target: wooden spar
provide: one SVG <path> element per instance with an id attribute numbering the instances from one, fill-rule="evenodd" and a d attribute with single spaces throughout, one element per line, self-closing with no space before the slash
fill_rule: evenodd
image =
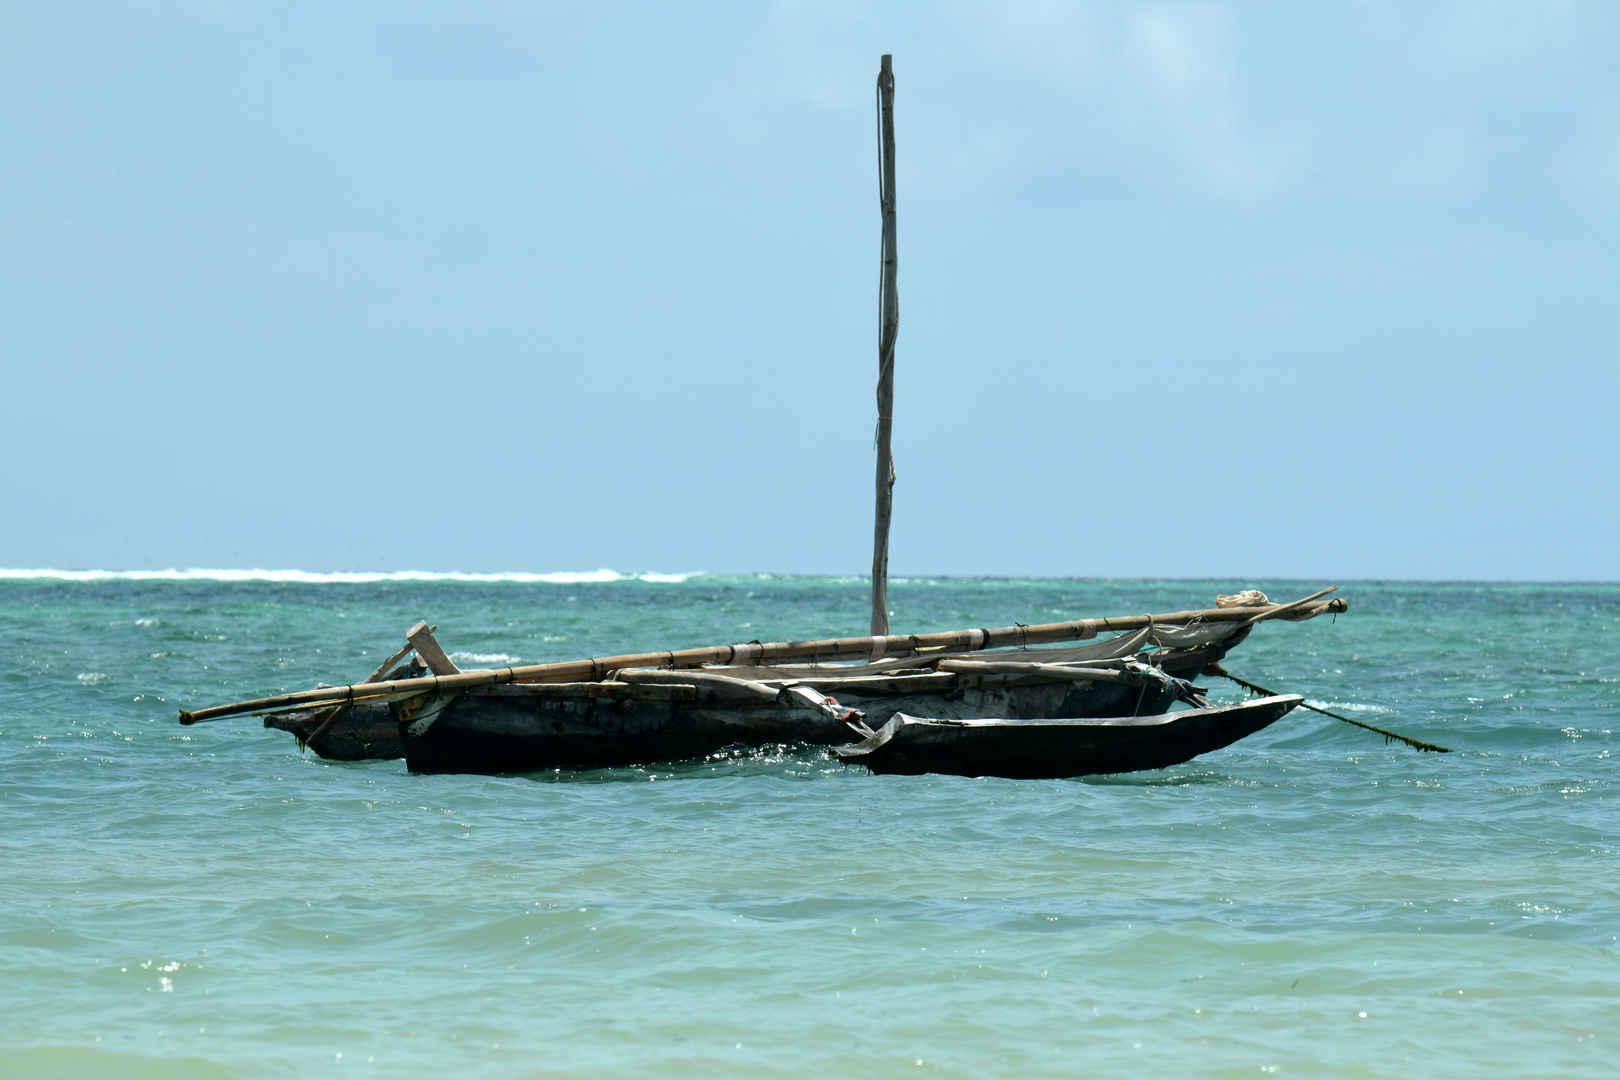
<path id="1" fill-rule="evenodd" d="M 327 734 L 353 707 L 353 701 L 346 701 L 330 710 L 324 719 L 305 741 L 305 745 L 313 749 L 318 746 Z"/>
<path id="2" fill-rule="evenodd" d="M 890 54 L 883 54 L 877 83 L 880 129 L 880 201 L 882 224 L 880 290 L 879 377 L 877 391 L 878 420 L 877 431 L 876 501 L 872 579 L 871 635 L 875 637 L 889 634 L 887 576 L 893 486 L 896 479 L 891 446 L 893 403 L 894 352 L 899 322 L 897 284 L 897 237 L 895 183 L 895 141 L 893 119 L 894 81 Z"/>
<path id="3" fill-rule="evenodd" d="M 415 649 L 414 645 L 408 641 L 406 645 L 388 658 L 367 678 L 363 682 L 371 683 L 377 681 L 390 672 L 391 669 Z"/>
<path id="4" fill-rule="evenodd" d="M 1270 608 L 1250 620 L 1252 624 L 1278 617 L 1284 617 L 1290 611 L 1294 610 L 1337 590 L 1338 586 L 1335 585 L 1300 600 Z"/>
<path id="5" fill-rule="evenodd" d="M 1063 680 L 1121 682 L 1136 684 L 1146 681 L 1146 677 L 1118 669 L 1085 667 L 1047 663 L 1013 662 L 993 662 L 947 659 L 938 664 L 940 671 L 967 674 L 1034 675 Z"/>
<path id="6" fill-rule="evenodd" d="M 505 683 L 593 681 L 612 671 L 634 667 L 695 667 L 706 664 L 757 664 L 787 660 L 831 661 L 880 655 L 895 656 L 927 649 L 947 649 L 967 651 L 1088 639 L 1102 632 L 1133 631 L 1152 625 L 1178 625 L 1196 622 L 1245 622 L 1273 608 L 1233 607 L 1041 624 L 911 635 L 872 636 L 780 643 L 727 645 L 626 655 L 309 690 L 180 713 L 180 722 L 186 725 L 233 715 L 368 698 L 403 697 Z M 1283 618 L 1301 620 L 1348 609 L 1342 598 L 1316 602 L 1293 610 Z"/>
<path id="7" fill-rule="evenodd" d="M 699 687 L 719 687 L 736 691 L 762 700 L 775 701 L 779 699 L 779 689 L 754 681 L 705 672 L 624 669 L 618 672 L 619 679 L 629 684 L 687 684 Z"/>

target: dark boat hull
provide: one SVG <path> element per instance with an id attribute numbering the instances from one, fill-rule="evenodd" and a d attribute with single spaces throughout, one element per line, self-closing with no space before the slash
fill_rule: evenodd
<path id="1" fill-rule="evenodd" d="M 1156 769 L 1180 764 L 1257 732 L 1284 716 L 1303 700 L 1297 695 L 1283 695 L 1235 704 L 1156 715 L 1116 718 L 958 720 L 897 715 L 864 742 L 835 748 L 835 754 L 846 763 L 863 765 L 875 773 L 913 775 L 927 773 L 1031 779 L 1047 779 Z"/>
<path id="2" fill-rule="evenodd" d="M 822 710 L 703 692 L 683 698 L 650 688 L 601 683 L 569 689 L 552 684 L 506 684 L 470 690 L 446 702 L 423 697 L 387 704 L 366 702 L 342 717 L 312 749 L 323 758 L 346 760 L 405 757 L 410 771 L 426 773 L 506 773 L 630 765 L 704 757 L 727 747 L 784 744 L 833 745 L 849 740 L 849 728 Z M 820 688 L 863 714 L 866 724 L 878 728 L 898 712 L 953 720 L 995 716 L 1011 718 L 1075 718 L 1163 714 L 1177 697 L 1161 687 L 1102 681 L 1057 681 L 1040 677 L 928 675 L 921 680 L 896 678 L 890 686 L 861 676 L 863 668 L 731 669 L 752 679 L 791 679 Z M 1167 675 L 1189 680 L 1247 635 L 1245 628 L 1221 644 L 1155 654 Z M 307 743 L 325 713 L 308 709 L 270 714 L 264 725 L 291 733 Z M 1079 654 L 1061 651 L 996 653 L 995 657 L 1038 659 Z M 1139 635 L 1118 649 L 1141 643 Z M 925 692 L 907 690 L 926 683 Z"/>
<path id="3" fill-rule="evenodd" d="M 387 703 L 361 703 L 340 718 L 312 749 L 322 758 L 348 761 L 398 758 L 404 755 L 404 747 L 400 737 L 398 719 Z M 326 714 L 325 709 L 305 709 L 271 714 L 264 719 L 264 727 L 294 734 L 302 747 L 318 728 Z"/>
<path id="4" fill-rule="evenodd" d="M 849 727 L 823 711 L 764 702 L 670 701 L 535 696 L 519 684 L 472 692 L 451 702 L 427 725 L 413 733 L 408 710 L 402 709 L 401 739 L 409 771 L 421 773 L 504 773 L 632 765 L 704 757 L 728 747 L 784 744 L 833 745 L 849 740 Z M 1177 699 L 1159 688 L 1104 682 L 1059 682 L 1029 679 L 944 678 L 954 686 L 922 694 L 836 689 L 837 701 L 864 714 L 866 724 L 878 727 L 897 713 L 923 713 L 944 718 L 999 716 L 1034 718 L 1116 715 L 1120 712 L 1162 713 Z"/>

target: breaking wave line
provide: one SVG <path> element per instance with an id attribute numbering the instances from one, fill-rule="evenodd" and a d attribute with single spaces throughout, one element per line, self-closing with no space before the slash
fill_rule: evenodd
<path id="1" fill-rule="evenodd" d="M 126 581 L 221 582 L 254 582 L 316 584 L 358 584 L 404 582 L 443 582 L 577 584 L 635 581 L 678 584 L 698 575 L 694 573 L 621 572 L 605 569 L 595 571 L 521 572 L 486 573 L 411 571 L 376 572 L 356 571 L 313 572 L 300 570 L 228 569 L 103 570 L 12 569 L 0 568 L 0 581 L 54 580 L 80 582 Z"/>

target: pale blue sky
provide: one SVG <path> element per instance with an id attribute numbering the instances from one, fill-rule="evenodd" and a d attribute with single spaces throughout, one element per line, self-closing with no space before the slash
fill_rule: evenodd
<path id="1" fill-rule="evenodd" d="M 1620 578 L 1616 345 L 1620 261 L 1620 4 L 1471 2 L 999 4 L 195 3 L 0 5 L 1 566 L 862 572 L 870 562 L 878 221 L 872 89 L 880 52 L 896 54 L 900 296 L 894 573 L 1192 576 Z"/>

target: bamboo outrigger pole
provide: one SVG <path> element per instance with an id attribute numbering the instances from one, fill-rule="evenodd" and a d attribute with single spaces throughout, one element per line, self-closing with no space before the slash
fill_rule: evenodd
<path id="1" fill-rule="evenodd" d="M 893 118 L 894 81 L 890 54 L 883 54 L 877 82 L 880 136 L 880 201 L 882 225 L 880 289 L 879 378 L 877 390 L 878 421 L 877 432 L 876 502 L 872 578 L 871 635 L 880 637 L 889 633 L 887 590 L 888 548 L 895 474 L 891 446 L 893 399 L 894 350 L 898 330 L 897 255 L 897 236 L 895 186 L 895 142 Z"/>

